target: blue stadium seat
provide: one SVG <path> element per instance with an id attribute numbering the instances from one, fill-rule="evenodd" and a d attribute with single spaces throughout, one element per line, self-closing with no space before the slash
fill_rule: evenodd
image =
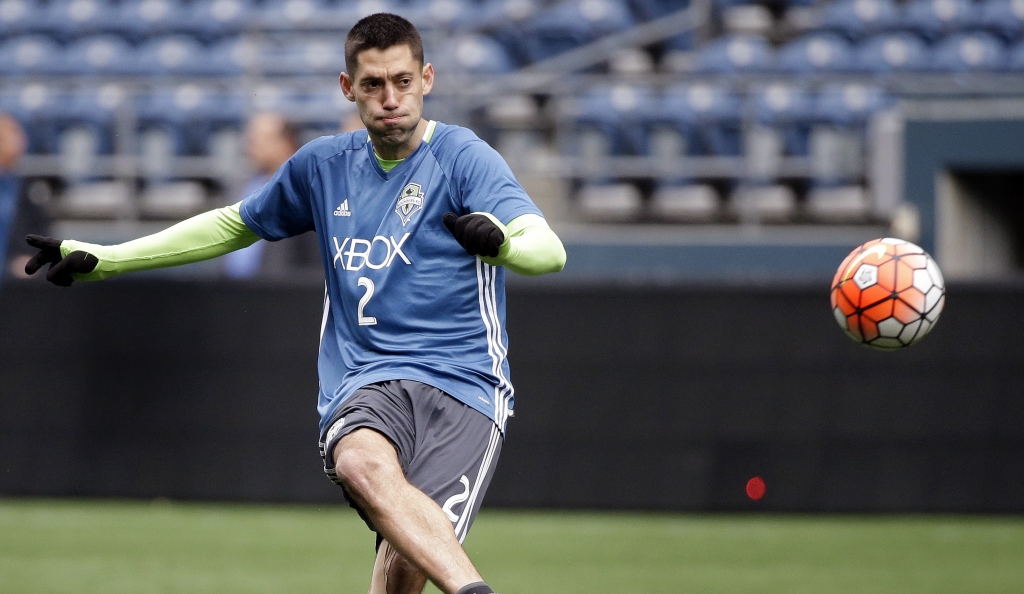
<path id="1" fill-rule="evenodd" d="M 212 133 L 225 126 L 239 127 L 245 115 L 245 99 L 242 95 L 226 93 L 192 84 L 184 84 L 174 87 L 162 87 L 138 98 L 136 108 L 140 129 L 144 132 L 158 131 L 167 135 L 174 149 L 174 154 L 206 154 L 207 142 Z"/>
<path id="2" fill-rule="evenodd" d="M 63 55 L 63 48 L 52 39 L 48 37 L 39 35 L 27 35 L 13 38 L 0 44 L 0 76 L 46 74 L 58 73 Z"/>
<path id="3" fill-rule="evenodd" d="M 922 71 L 930 68 L 931 53 L 926 43 L 917 34 L 902 32 L 904 33 L 885 33 L 865 40 L 856 50 L 856 56 L 854 62 L 854 68 L 860 71 L 882 74 L 895 72 Z"/>
<path id="4" fill-rule="evenodd" d="M 51 154 L 56 152 L 57 146 L 56 130 L 53 124 L 53 117 L 62 107 L 59 93 L 44 84 L 31 83 L 26 85 L 4 88 L 0 93 L 0 110 L 17 119 L 25 130 L 28 142 L 27 151 L 32 154 Z"/>
<path id="5" fill-rule="evenodd" d="M 225 36 L 237 34 L 243 30 L 247 18 L 253 11 L 251 0 L 197 0 L 189 5 L 185 28 L 208 42 Z"/>
<path id="6" fill-rule="evenodd" d="M 905 8 L 901 28 L 915 32 L 932 41 L 949 34 L 977 24 L 980 16 L 977 6 L 969 0 L 912 0 Z"/>
<path id="7" fill-rule="evenodd" d="M 33 0 L 3 0 L 0 4 L 0 39 L 5 39 L 12 36 L 43 30 L 46 17 L 45 5 Z"/>
<path id="8" fill-rule="evenodd" d="M 336 18 L 332 8 L 323 0 L 266 0 L 259 9 L 258 18 L 261 26 L 270 29 L 288 29 L 306 26 L 329 19 Z"/>
<path id="9" fill-rule="evenodd" d="M 439 76 L 443 76 L 448 72 L 458 72 L 476 74 L 497 74 L 511 72 L 515 67 L 515 63 L 504 46 L 492 38 L 476 34 L 464 34 L 451 39 L 436 51 L 431 53 L 430 61 L 438 67 Z"/>
<path id="10" fill-rule="evenodd" d="M 354 24 L 364 17 L 374 13 L 383 12 L 402 13 L 403 4 L 398 0 L 337 0 L 332 7 L 333 17 L 337 26 L 341 29 L 351 28 Z"/>
<path id="11" fill-rule="evenodd" d="M 882 109 L 891 107 L 895 101 L 878 86 L 855 83 L 831 84 L 820 90 L 816 98 L 814 108 L 814 116 L 817 121 L 831 125 L 849 128 L 857 128 L 863 130 L 872 114 Z"/>
<path id="12" fill-rule="evenodd" d="M 121 3 L 119 10 L 118 32 L 137 41 L 153 36 L 188 31 L 189 12 L 187 6 L 179 0 L 129 0 Z"/>
<path id="13" fill-rule="evenodd" d="M 782 134 L 784 151 L 791 155 L 806 155 L 808 151 L 808 138 L 815 119 L 814 105 L 808 92 L 800 86 L 778 83 L 774 83 L 763 87 L 756 88 L 752 93 L 751 100 L 755 118 L 759 124 L 778 131 Z"/>
<path id="14" fill-rule="evenodd" d="M 1024 40 L 1022 40 L 1013 45 L 1008 52 L 1007 65 L 1008 69 L 1018 72 L 1024 71 Z"/>
<path id="15" fill-rule="evenodd" d="M 129 96 L 124 88 L 116 84 L 109 84 L 100 86 L 79 89 L 72 93 L 63 103 L 63 107 L 55 117 L 54 122 L 59 134 L 64 135 L 70 131 L 85 132 L 92 137 L 93 149 L 96 154 L 109 154 L 114 151 L 115 125 L 115 117 L 118 109 L 122 108 L 129 100 Z"/>
<path id="16" fill-rule="evenodd" d="M 648 115 L 648 121 L 657 125 L 672 124 L 683 136 L 687 143 L 686 154 L 695 155 L 738 156 L 742 151 L 742 102 L 739 96 L 723 87 L 699 83 L 673 86 L 666 90 L 661 104 L 654 106 L 657 115 Z"/>
<path id="17" fill-rule="evenodd" d="M 631 85 L 617 85 L 609 87 L 603 86 L 589 90 L 579 99 L 578 108 L 572 116 L 572 134 L 570 151 L 585 158 L 615 155 L 643 154 L 645 142 L 644 119 L 652 110 L 652 92 L 650 88 Z"/>
<path id="18" fill-rule="evenodd" d="M 335 87 L 313 90 L 300 96 L 294 104 L 297 111 L 286 109 L 281 110 L 287 115 L 294 114 L 295 119 L 300 119 L 318 131 L 323 134 L 335 134 L 339 132 L 341 119 L 357 110 L 355 104 L 347 100 L 342 93 L 340 87 Z"/>
<path id="19" fill-rule="evenodd" d="M 207 73 L 212 75 L 229 76 L 243 74 L 249 72 L 258 72 L 261 67 L 259 60 L 262 53 L 261 44 L 251 39 L 243 37 L 230 37 L 211 45 L 207 53 L 208 59 L 206 67 Z"/>
<path id="20" fill-rule="evenodd" d="M 630 0 L 629 4 L 637 18 L 644 21 L 659 18 L 673 13 L 688 8 L 689 4 L 689 0 Z"/>
<path id="21" fill-rule="evenodd" d="M 86 75 L 120 75 L 132 73 L 135 54 L 134 49 L 121 37 L 110 35 L 99 35 L 84 38 L 71 44 L 64 53 L 64 58 L 61 62 L 60 68 L 61 72 L 71 75 L 79 74 Z"/>
<path id="22" fill-rule="evenodd" d="M 301 75 L 308 74 L 337 73 L 345 69 L 344 48 L 340 40 L 329 38 L 308 38 L 303 37 L 290 39 L 278 44 L 263 43 L 258 64 L 263 71 L 270 74 Z"/>
<path id="23" fill-rule="evenodd" d="M 158 76 L 189 75 L 207 74 L 211 72 L 206 48 L 193 37 L 184 35 L 171 35 L 151 39 L 138 48 L 136 59 L 132 63 L 134 73 L 141 75 Z"/>
<path id="24" fill-rule="evenodd" d="M 983 27 L 998 34 L 1007 40 L 1017 40 L 1024 32 L 1024 0 L 987 0 L 981 4 L 980 22 Z"/>
<path id="25" fill-rule="evenodd" d="M 935 70 L 953 72 L 982 71 L 990 71 L 1003 69 L 1006 65 L 1007 54 L 1005 46 L 1001 40 L 993 35 L 982 32 L 954 34 L 945 39 L 934 47 L 932 61 L 932 66 Z"/>
<path id="26" fill-rule="evenodd" d="M 44 22 L 42 26 L 46 32 L 64 39 L 69 39 L 86 35 L 115 31 L 119 18 L 117 6 L 107 0 L 55 0 L 49 4 Z"/>
<path id="27" fill-rule="evenodd" d="M 771 46 L 763 37 L 751 35 L 731 35 L 719 38 L 698 50 L 697 69 L 702 72 L 727 73 L 754 72 L 763 72 L 772 69 L 774 65 L 774 58 Z"/>
<path id="28" fill-rule="evenodd" d="M 563 0 L 550 8 L 537 13 L 524 27 L 524 46 L 530 60 L 536 62 L 575 48 L 593 41 L 602 36 L 625 29 L 633 24 L 633 17 L 622 0 Z"/>
<path id="29" fill-rule="evenodd" d="M 519 65 L 529 64 L 530 58 L 526 47 L 524 27 L 539 10 L 538 0 L 483 0 L 478 8 L 470 13 L 467 28 L 492 36 L 502 44 Z"/>
<path id="30" fill-rule="evenodd" d="M 395 11 L 416 24 L 417 28 L 427 32 L 438 29 L 445 30 L 457 30 L 469 28 L 475 19 L 474 14 L 480 7 L 468 0 L 409 0 L 408 4 Z"/>
<path id="31" fill-rule="evenodd" d="M 778 63 L 780 69 L 787 72 L 805 74 L 821 72 L 841 72 L 849 70 L 853 64 L 853 50 L 850 44 L 844 37 L 830 33 L 813 33 L 792 41 L 788 43 L 779 50 Z"/>
<path id="32" fill-rule="evenodd" d="M 826 5 L 824 15 L 820 29 L 841 33 L 851 40 L 858 40 L 864 37 L 893 29 L 898 25 L 900 15 L 896 5 L 892 0 L 842 0 Z"/>

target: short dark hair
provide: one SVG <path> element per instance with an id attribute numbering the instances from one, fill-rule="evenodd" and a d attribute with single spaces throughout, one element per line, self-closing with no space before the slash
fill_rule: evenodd
<path id="1" fill-rule="evenodd" d="M 397 45 L 408 45 L 414 58 L 422 65 L 424 64 L 423 45 L 421 37 L 414 25 L 406 19 L 398 15 L 387 13 L 377 13 L 365 17 L 358 21 L 348 33 L 345 44 L 345 53 L 346 67 L 349 73 L 353 73 L 357 64 L 358 53 L 368 49 L 384 50 Z"/>

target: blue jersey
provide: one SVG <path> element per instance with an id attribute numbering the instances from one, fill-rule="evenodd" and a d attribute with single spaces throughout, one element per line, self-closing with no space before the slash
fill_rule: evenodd
<path id="1" fill-rule="evenodd" d="M 492 419 L 503 430 L 514 404 L 506 353 L 504 271 L 467 254 L 442 223 L 444 213 L 489 212 L 504 223 L 525 214 L 540 214 L 499 154 L 467 129 L 431 122 L 419 148 L 389 172 L 381 169 L 365 131 L 320 138 L 302 147 L 261 189 L 243 200 L 240 211 L 243 222 L 261 237 L 272 241 L 316 230 L 326 273 L 326 289 L 318 366 L 320 382 L 319 409 L 322 433 L 338 405 L 358 388 L 371 383 L 400 379 L 417 380 L 442 390 Z"/>

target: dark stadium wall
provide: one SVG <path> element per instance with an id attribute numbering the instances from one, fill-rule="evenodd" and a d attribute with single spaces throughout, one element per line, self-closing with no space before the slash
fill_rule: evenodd
<path id="1" fill-rule="evenodd" d="M 516 413 L 487 502 L 494 506 L 725 510 L 1024 512 L 1024 286 L 952 286 L 943 318 L 931 336 L 905 352 L 877 353 L 852 342 L 835 326 L 823 288 L 519 285 L 510 288 L 508 307 L 511 363 L 517 391 Z M 0 298 L 0 496 L 86 496 L 226 500 L 340 502 L 340 493 L 322 474 L 317 450 L 316 355 L 323 288 L 264 285 L 112 281 L 62 290 L 39 283 L 8 284 Z M 757 504 L 747 499 L 743 487 L 754 474 L 765 478 L 768 493 Z"/>

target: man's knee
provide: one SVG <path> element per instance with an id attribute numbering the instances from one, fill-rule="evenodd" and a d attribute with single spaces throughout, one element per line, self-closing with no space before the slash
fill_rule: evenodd
<path id="1" fill-rule="evenodd" d="M 396 466 L 400 469 L 394 450 L 389 441 L 380 434 L 370 429 L 359 429 L 339 440 L 334 450 L 335 470 L 338 478 L 345 487 L 347 492 L 365 502 L 371 496 L 376 485 L 395 471 Z"/>

